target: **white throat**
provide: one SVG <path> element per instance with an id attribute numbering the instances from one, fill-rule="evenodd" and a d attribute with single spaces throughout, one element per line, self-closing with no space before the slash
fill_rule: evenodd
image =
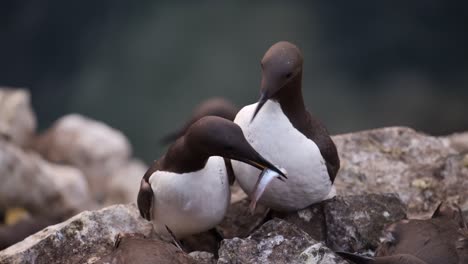
<path id="1" fill-rule="evenodd" d="M 259 202 L 277 210 L 290 211 L 304 208 L 311 204 L 324 200 L 330 192 L 332 186 L 324 160 L 317 145 L 294 127 L 277 102 L 268 100 L 251 123 L 250 121 L 257 104 L 249 105 L 241 109 L 234 121 L 242 128 L 244 135 L 250 144 L 264 157 L 275 165 L 286 170 L 288 178 L 285 182 L 274 180 L 267 188 Z M 244 191 L 250 195 L 258 177 L 259 170 L 243 163 L 232 161 L 237 180 Z"/>

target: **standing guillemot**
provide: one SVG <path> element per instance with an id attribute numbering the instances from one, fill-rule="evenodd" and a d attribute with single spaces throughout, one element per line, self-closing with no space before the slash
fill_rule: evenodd
<path id="1" fill-rule="evenodd" d="M 228 120 L 233 121 L 236 115 L 239 110 L 236 106 L 229 101 L 223 98 L 219 97 L 214 97 L 204 101 L 195 107 L 192 115 L 188 121 L 179 129 L 168 134 L 161 139 L 162 144 L 167 144 L 172 142 L 183 135 L 191 125 L 201 118 L 207 116 L 218 116 L 224 118 Z"/>
<path id="2" fill-rule="evenodd" d="M 262 155 L 274 164 L 286 170 L 289 180 L 284 184 L 270 183 L 261 197 L 259 202 L 273 209 L 283 211 L 292 211 L 301 209 L 335 195 L 333 184 L 334 179 L 339 169 L 339 159 L 336 148 L 325 127 L 305 109 L 302 93 L 302 71 L 303 59 L 300 50 L 294 45 L 288 42 L 278 42 L 269 49 L 264 56 L 261 63 L 262 70 L 261 95 L 258 103 L 247 106 L 241 109 L 234 120 L 242 129 L 249 143 Z M 234 174 L 244 192 L 252 194 L 256 181 L 257 170 L 240 163 L 233 161 Z M 259 196 L 254 193 L 253 197 Z"/>
<path id="3" fill-rule="evenodd" d="M 282 177 L 286 178 L 282 172 L 256 152 L 246 140 L 239 126 L 228 120 L 219 117 L 209 116 L 200 119 L 189 128 L 184 136 L 180 137 L 168 150 L 166 154 L 154 163 L 145 174 L 142 179 L 137 201 L 140 213 L 146 220 L 152 220 L 157 234 L 169 235 L 166 226 L 171 230 L 178 239 L 208 230 L 222 221 L 230 201 L 230 192 L 225 164 L 223 158 L 241 161 L 261 170 L 268 169 L 275 171 Z"/>
<path id="4" fill-rule="evenodd" d="M 415 264 L 425 263 L 426 264 L 455 264 L 468 263 L 468 230 L 467 225 L 459 208 L 455 209 L 444 203 L 441 203 L 431 218 L 426 220 L 413 219 L 407 220 L 402 220 L 387 227 L 385 231 L 385 236 L 382 242 L 379 246 L 376 251 L 375 257 L 366 257 L 355 254 L 344 252 L 336 252 L 341 256 L 358 264 L 370 263 L 381 264 L 398 264 L 402 263 Z"/>

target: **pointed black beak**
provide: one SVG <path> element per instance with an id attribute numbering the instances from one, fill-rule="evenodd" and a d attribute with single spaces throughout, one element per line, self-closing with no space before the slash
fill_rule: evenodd
<path id="1" fill-rule="evenodd" d="M 254 153 L 251 158 L 239 157 L 232 157 L 231 159 L 237 160 L 248 164 L 263 171 L 263 170 L 267 168 L 279 174 L 281 176 L 277 178 L 283 181 L 288 178 L 287 177 L 283 172 L 271 163 L 264 158 L 258 153 L 254 150 L 252 149 L 253 153 Z"/>
<path id="2" fill-rule="evenodd" d="M 262 91 L 262 92 L 258 101 L 258 103 L 254 113 L 250 122 L 253 122 L 254 119 L 260 110 L 269 98 L 269 97 L 266 92 Z"/>

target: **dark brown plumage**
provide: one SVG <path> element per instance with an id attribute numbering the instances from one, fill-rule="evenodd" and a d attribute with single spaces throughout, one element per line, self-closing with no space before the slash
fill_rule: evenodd
<path id="1" fill-rule="evenodd" d="M 154 210 L 157 202 L 154 198 L 164 194 L 155 194 L 150 183 L 150 179 L 154 173 L 171 173 L 182 174 L 189 187 L 191 181 L 197 181 L 198 178 L 191 178 L 191 173 L 201 171 L 206 165 L 210 156 L 219 156 L 224 158 L 224 165 L 227 169 L 226 182 L 231 181 L 229 175 L 232 170 L 229 159 L 237 160 L 250 165 L 261 170 L 268 168 L 278 173 L 282 177 L 287 178 L 281 171 L 255 151 L 245 138 L 242 131 L 238 125 L 224 118 L 212 116 L 208 116 L 200 119 L 190 126 L 184 135 L 177 140 L 159 160 L 155 161 L 142 178 L 137 200 L 138 207 L 142 216 L 148 220 L 154 220 L 151 211 Z M 212 193 L 204 193 L 198 194 L 196 190 L 187 190 L 183 191 L 183 185 L 178 180 L 180 188 L 170 184 L 166 185 L 177 190 L 167 189 L 163 189 L 172 195 L 179 194 L 187 198 L 188 192 L 197 197 L 206 196 L 206 199 L 211 199 L 211 203 L 217 203 L 220 197 L 211 197 Z M 162 199 L 164 206 L 179 202 L 168 199 Z M 208 202 L 201 203 L 201 199 L 198 201 L 193 201 L 190 203 L 202 207 Z M 173 206 L 173 210 L 179 212 L 184 211 L 177 206 Z M 178 229 L 173 229 L 170 222 L 166 224 L 177 234 Z M 229 198 L 230 192 L 226 191 L 225 196 Z M 213 181 L 218 182 L 215 175 L 213 175 Z M 206 182 L 207 186 L 212 186 L 212 183 Z M 211 181 L 208 177 L 204 181 Z M 170 181 L 170 177 L 166 182 Z M 157 184 L 161 184 L 158 180 Z M 208 218 L 211 216 L 203 216 Z"/>

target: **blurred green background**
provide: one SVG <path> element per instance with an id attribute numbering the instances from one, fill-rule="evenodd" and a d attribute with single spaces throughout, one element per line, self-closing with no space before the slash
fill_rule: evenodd
<path id="1" fill-rule="evenodd" d="M 259 61 L 269 46 L 280 40 L 288 40 L 297 44 L 305 54 L 304 91 L 307 107 L 323 120 L 333 134 L 391 125 L 405 125 L 436 135 L 468 130 L 468 1 L 325 1 L 157 1 L 103 1 L 18 0 L 0 2 L 0 85 L 30 88 L 41 131 L 65 113 L 77 112 L 105 122 L 122 131 L 130 138 L 136 155 L 148 161 L 155 159 L 165 150 L 158 142 L 163 135 L 181 125 L 196 104 L 209 97 L 222 96 L 241 106 L 252 103 L 257 100 L 260 81 Z"/>

